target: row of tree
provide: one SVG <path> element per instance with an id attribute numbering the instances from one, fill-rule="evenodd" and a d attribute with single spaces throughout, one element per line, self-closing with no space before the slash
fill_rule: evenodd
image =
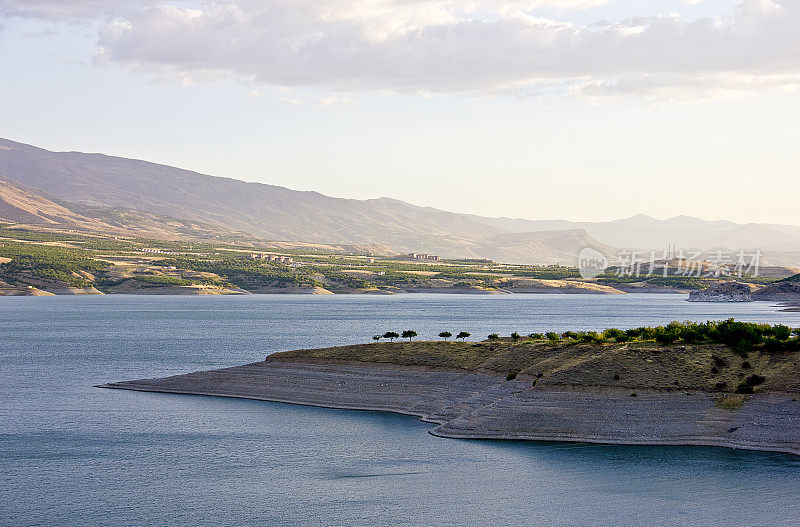
<path id="1" fill-rule="evenodd" d="M 393 342 L 394 339 L 401 338 L 406 338 L 410 341 L 419 334 L 412 330 L 405 330 L 400 334 L 391 331 L 387 332 L 382 335 L 376 335 L 371 338 L 378 343 L 382 338 Z M 464 340 L 472 334 L 461 330 L 456 336 L 456 338 Z M 445 331 L 438 334 L 439 337 L 447 340 L 453 336 L 452 332 Z"/>

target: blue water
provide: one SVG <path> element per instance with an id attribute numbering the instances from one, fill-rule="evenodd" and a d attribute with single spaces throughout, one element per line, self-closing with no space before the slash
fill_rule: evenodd
<path id="1" fill-rule="evenodd" d="M 465 330 L 482 337 L 492 332 L 598 329 L 727 317 L 800 326 L 800 313 L 780 313 L 770 304 L 692 304 L 679 295 L 576 296 L 535 295 L 491 296 L 400 295 L 387 297 L 351 296 L 142 297 L 131 296 L 0 298 L 0 525 L 534 525 L 787 525 L 800 523 L 800 457 L 712 448 L 635 447 L 440 439 L 426 433 L 430 426 L 409 417 L 378 413 L 331 410 L 242 400 L 104 390 L 91 386 L 107 381 L 162 375 L 250 362 L 278 350 L 369 341 L 373 334 L 413 328 L 423 337 Z"/>

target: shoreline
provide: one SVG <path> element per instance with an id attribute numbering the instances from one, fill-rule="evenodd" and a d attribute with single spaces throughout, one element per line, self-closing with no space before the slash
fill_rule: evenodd
<path id="1" fill-rule="evenodd" d="M 278 360 L 160 378 L 108 383 L 96 387 L 148 392 L 237 398 L 345 410 L 388 412 L 415 417 L 435 426 L 427 432 L 434 436 L 453 439 L 520 440 L 663 446 L 707 446 L 800 455 L 800 412 L 800 405 L 792 394 L 774 392 L 751 395 L 740 409 L 726 410 L 718 406 L 713 394 L 701 392 L 642 390 L 633 398 L 630 389 L 557 385 L 532 387 L 529 378 L 507 380 L 502 376 L 480 372 L 367 363 L 320 361 L 298 362 Z"/>

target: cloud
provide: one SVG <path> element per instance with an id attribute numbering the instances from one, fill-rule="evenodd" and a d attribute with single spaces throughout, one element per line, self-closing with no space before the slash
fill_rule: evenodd
<path id="1" fill-rule="evenodd" d="M 0 0 L 0 12 L 8 16 L 13 16 L 60 21 L 82 21 L 112 15 L 129 13 L 147 6 L 157 5 L 161 3 L 157 0 L 126 0 L 122 1 L 106 0 Z"/>
<path id="2" fill-rule="evenodd" d="M 700 98 L 797 89 L 800 70 L 800 2 L 793 0 L 745 0 L 723 18 L 686 19 L 676 14 L 590 24 L 572 23 L 570 9 L 583 9 L 605 4 L 605 0 L 273 0 L 230 0 L 179 5 L 141 2 L 136 9 L 111 15 L 100 27 L 98 64 L 125 66 L 178 82 L 228 77 L 277 87 L 315 87 L 346 92 L 375 90 L 414 93 L 463 93 L 473 95 L 567 93 L 590 97 L 644 95 L 659 98 Z M 67 1 L 57 5 L 104 4 L 111 3 Z M 31 6 L 58 3 L 33 0 Z M 540 13 L 544 7 L 551 11 L 547 18 Z M 0 0 L 0 7 L 15 2 Z"/>

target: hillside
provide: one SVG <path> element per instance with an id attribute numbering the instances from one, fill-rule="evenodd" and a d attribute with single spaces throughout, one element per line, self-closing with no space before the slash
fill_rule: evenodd
<path id="1" fill-rule="evenodd" d="M 17 223 L 52 225 L 73 225 L 88 228 L 108 228 L 109 226 L 93 221 L 89 218 L 75 213 L 64 207 L 32 191 L 15 186 L 6 181 L 0 180 L 0 219 Z"/>
<path id="2" fill-rule="evenodd" d="M 181 220 L 174 218 L 130 209 L 83 206 L 43 196 L 38 190 L 19 186 L 0 179 L 0 221 L 22 224 L 37 227 L 85 231 L 91 233 L 107 235 L 134 236 L 167 239 L 233 241 L 253 238 L 223 228 L 190 220 Z"/>
<path id="3" fill-rule="evenodd" d="M 758 224 L 742 225 L 727 221 L 707 221 L 684 215 L 661 221 L 644 215 L 608 222 L 579 222 L 480 217 L 417 206 L 389 198 L 362 200 L 329 197 L 315 192 L 297 191 L 277 186 L 216 177 L 149 162 L 103 155 L 74 152 L 54 152 L 0 138 L 0 174 L 7 181 L 51 197 L 56 203 L 75 204 L 95 210 L 124 210 L 129 217 L 137 212 L 150 217 L 138 218 L 144 229 L 156 230 L 167 218 L 230 232 L 238 232 L 264 240 L 349 245 L 379 244 L 396 253 L 423 252 L 450 258 L 486 258 L 509 263 L 546 264 L 573 264 L 580 248 L 592 247 L 615 260 L 619 248 L 662 251 L 676 242 L 681 249 L 761 250 L 764 254 L 761 265 L 797 266 L 800 261 L 800 227 Z"/>
<path id="4" fill-rule="evenodd" d="M 72 152 L 53 152 L 0 138 L 0 173 L 26 186 L 33 187 L 60 199 L 91 207 L 132 209 L 149 213 L 205 223 L 267 239 L 340 244 L 378 243 L 398 252 L 430 252 L 446 257 L 501 257 L 512 262 L 548 264 L 573 260 L 579 249 L 586 244 L 602 251 L 610 249 L 585 234 L 566 233 L 564 242 L 551 235 L 532 236 L 528 241 L 510 241 L 496 237 L 509 233 L 504 229 L 484 224 L 464 215 L 426 207 L 418 207 L 393 199 L 354 200 L 329 197 L 315 192 L 301 192 L 275 186 L 210 176 L 153 163 L 103 155 Z"/>
<path id="5" fill-rule="evenodd" d="M 512 378 L 524 376 L 535 384 L 570 386 L 668 390 L 695 390 L 707 392 L 750 393 L 754 391 L 772 390 L 800 393 L 800 383 L 797 376 L 797 352 L 770 353 L 758 350 L 745 354 L 735 352 L 727 345 L 715 343 L 668 345 L 647 341 L 602 344 L 582 342 L 580 338 L 562 338 L 552 343 L 544 339 L 524 339 L 516 343 L 510 341 L 458 342 L 389 342 L 283 352 L 267 356 L 266 361 L 326 361 L 375 363 L 432 368 L 451 368 L 495 373 Z"/>

